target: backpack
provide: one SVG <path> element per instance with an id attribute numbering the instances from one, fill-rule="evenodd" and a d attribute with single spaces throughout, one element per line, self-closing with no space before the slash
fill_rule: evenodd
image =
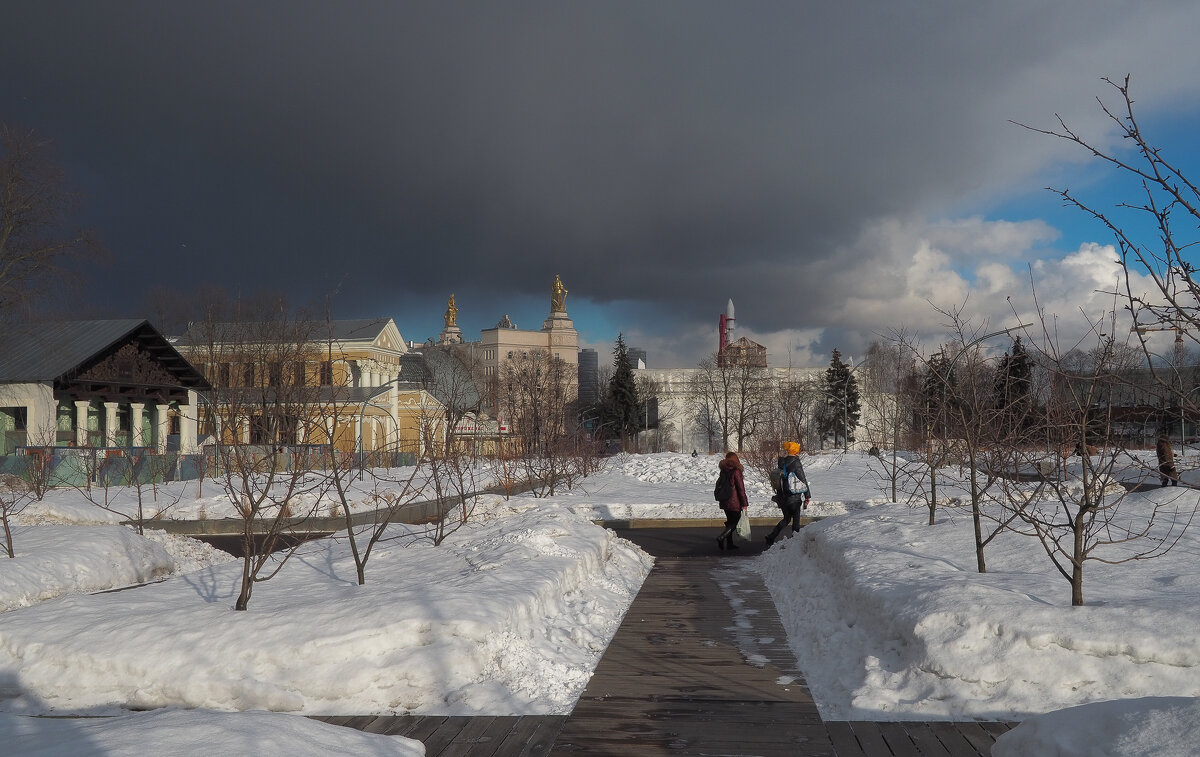
<path id="1" fill-rule="evenodd" d="M 783 492 L 789 496 L 800 494 L 807 492 L 808 486 L 794 471 L 788 470 L 785 475 L 781 475 L 781 483 Z"/>
<path id="2" fill-rule="evenodd" d="M 732 477 L 723 471 L 719 476 L 714 488 L 714 497 L 717 502 L 727 501 L 733 497 L 733 493 Z"/>
<path id="3" fill-rule="evenodd" d="M 770 470 L 769 473 L 770 484 L 776 493 L 782 493 L 782 469 L 778 467 L 775 468 Z"/>
<path id="4" fill-rule="evenodd" d="M 773 488 L 782 496 L 786 498 L 808 491 L 808 486 L 795 471 L 780 466 L 770 471 L 770 478 Z"/>

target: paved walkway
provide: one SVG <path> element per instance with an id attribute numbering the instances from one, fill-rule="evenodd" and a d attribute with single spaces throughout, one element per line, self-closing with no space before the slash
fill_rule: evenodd
<path id="1" fill-rule="evenodd" d="M 748 757 L 986 757 L 994 738 L 1012 725 L 1003 723 L 889 723 L 823 722 L 796 665 L 772 600 L 757 574 L 744 568 L 744 559 L 762 551 L 761 529 L 755 529 L 759 540 L 733 552 L 717 552 L 714 527 L 704 528 L 621 528 L 619 532 L 657 557 L 656 565 L 626 615 L 573 712 L 569 716 L 504 718 L 378 717 L 320 719 L 373 732 L 403 734 L 424 741 L 429 756 L 588 755 L 718 755 Z"/>

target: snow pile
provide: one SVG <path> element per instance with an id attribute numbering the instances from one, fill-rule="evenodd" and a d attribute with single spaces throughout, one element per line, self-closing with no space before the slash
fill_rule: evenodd
<path id="1" fill-rule="evenodd" d="M 626 541 L 564 510 L 521 499 L 507 504 L 492 496 L 476 508 L 475 518 L 436 547 L 415 528 L 395 527 L 390 540 L 378 544 L 366 568 L 367 584 L 358 586 L 347 540 L 326 539 L 308 543 L 274 579 L 256 586 L 247 612 L 233 612 L 241 565 L 223 563 L 132 591 L 60 598 L 4 615 L 0 628 L 0 699 L 15 712 L 113 712 L 123 708 L 189 707 L 222 710 L 264 710 L 310 714 L 512 714 L 569 712 L 649 568 L 649 558 Z M 46 553 L 70 554 L 68 545 Z"/>
<path id="2" fill-rule="evenodd" d="M 231 556 L 192 539 L 152 531 L 141 537 L 131 528 L 119 526 L 26 526 L 13 528 L 13 541 L 17 559 L 0 558 L 0 613 L 68 594 L 79 594 L 135 585 L 233 560 Z"/>
<path id="3" fill-rule="evenodd" d="M 0 714 L 0 739 L 8 753 L 37 757 L 76 757 L 80 755 L 104 755 L 108 757 L 143 757 L 149 755 L 220 754 L 264 757 L 324 757 L 331 754 L 352 754 L 367 757 L 421 757 L 426 751 L 420 742 L 402 737 L 370 734 L 301 717 L 257 712 L 243 713 L 222 713 L 166 710 L 104 718 L 63 721 Z"/>
<path id="4" fill-rule="evenodd" d="M 1019 719 L 1027 715 L 1120 696 L 1200 695 L 1200 640 L 1193 631 L 1200 622 L 1200 530 L 1192 529 L 1172 552 L 1158 560 L 1115 566 L 1087 562 L 1084 589 L 1087 606 L 1071 608 L 1068 582 L 1056 573 L 1036 539 L 1005 532 L 986 551 L 988 573 L 977 574 L 971 518 L 962 511 L 942 511 L 937 526 L 927 526 L 928 511 L 890 505 L 813 524 L 762 557 L 762 569 L 788 630 L 792 646 L 825 718 L 857 720 L 900 719 Z M 1199 494 L 1194 490 L 1170 488 L 1130 495 L 1123 508 L 1147 510 L 1159 501 L 1195 508 Z"/>
<path id="5" fill-rule="evenodd" d="M 1027 757 L 1032 754 L 1053 757 L 1188 757 L 1196 754 L 1200 736 L 1200 700 L 1184 697 L 1153 697 L 1095 703 L 1054 712 L 1030 718 L 998 739 L 991 750 L 992 757 Z"/>

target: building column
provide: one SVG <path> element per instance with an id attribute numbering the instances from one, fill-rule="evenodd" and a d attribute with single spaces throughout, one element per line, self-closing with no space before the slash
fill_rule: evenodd
<path id="1" fill-rule="evenodd" d="M 169 414 L 170 406 L 167 404 L 155 404 L 155 427 L 156 431 L 155 440 L 155 446 L 158 454 L 165 454 L 167 447 L 167 438 L 169 434 Z"/>
<path id="2" fill-rule="evenodd" d="M 195 391 L 188 389 L 188 404 L 179 406 L 180 420 L 180 454 L 195 454 L 199 451 L 197 442 L 198 420 L 198 406 L 199 398 Z"/>
<path id="3" fill-rule="evenodd" d="M 394 450 L 400 450 L 402 433 L 400 427 L 400 391 L 397 383 L 391 383 L 389 388 L 388 401 L 391 411 L 393 421 L 392 426 L 392 432 L 393 438 L 392 442 Z M 393 381 L 399 378 L 399 372 L 388 380 Z"/>
<path id="4" fill-rule="evenodd" d="M 144 446 L 143 411 L 144 413 L 145 403 L 130 403 L 130 430 L 131 428 L 130 443 L 130 447 L 140 447 Z"/>
<path id="5" fill-rule="evenodd" d="M 105 447 L 116 447 L 117 421 L 117 412 L 119 403 L 115 402 L 103 402 L 105 410 L 105 420 L 104 437 Z"/>
<path id="6" fill-rule="evenodd" d="M 84 400 L 77 400 L 74 402 L 75 408 L 75 422 L 76 428 L 75 441 L 77 446 L 82 447 L 87 446 L 89 442 L 88 427 L 88 413 L 90 406 L 90 401 Z"/>
<path id="7" fill-rule="evenodd" d="M 45 424 L 45 430 L 42 435 L 46 437 L 42 443 L 47 446 L 56 446 L 57 442 L 58 424 L 58 407 L 60 403 L 57 399 L 51 399 L 48 407 L 50 415 L 49 422 Z"/>
<path id="8" fill-rule="evenodd" d="M 355 416 L 353 423 L 355 446 L 355 451 L 363 450 L 365 451 L 363 444 L 363 425 L 361 416 Z"/>

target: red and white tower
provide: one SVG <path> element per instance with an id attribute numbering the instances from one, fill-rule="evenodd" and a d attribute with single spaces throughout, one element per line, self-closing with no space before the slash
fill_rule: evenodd
<path id="1" fill-rule="evenodd" d="M 727 305 L 725 313 L 720 316 L 719 323 L 719 343 L 718 354 L 721 354 L 725 349 L 734 339 L 733 334 L 736 328 L 736 322 L 734 306 L 732 299 L 728 299 Z"/>

